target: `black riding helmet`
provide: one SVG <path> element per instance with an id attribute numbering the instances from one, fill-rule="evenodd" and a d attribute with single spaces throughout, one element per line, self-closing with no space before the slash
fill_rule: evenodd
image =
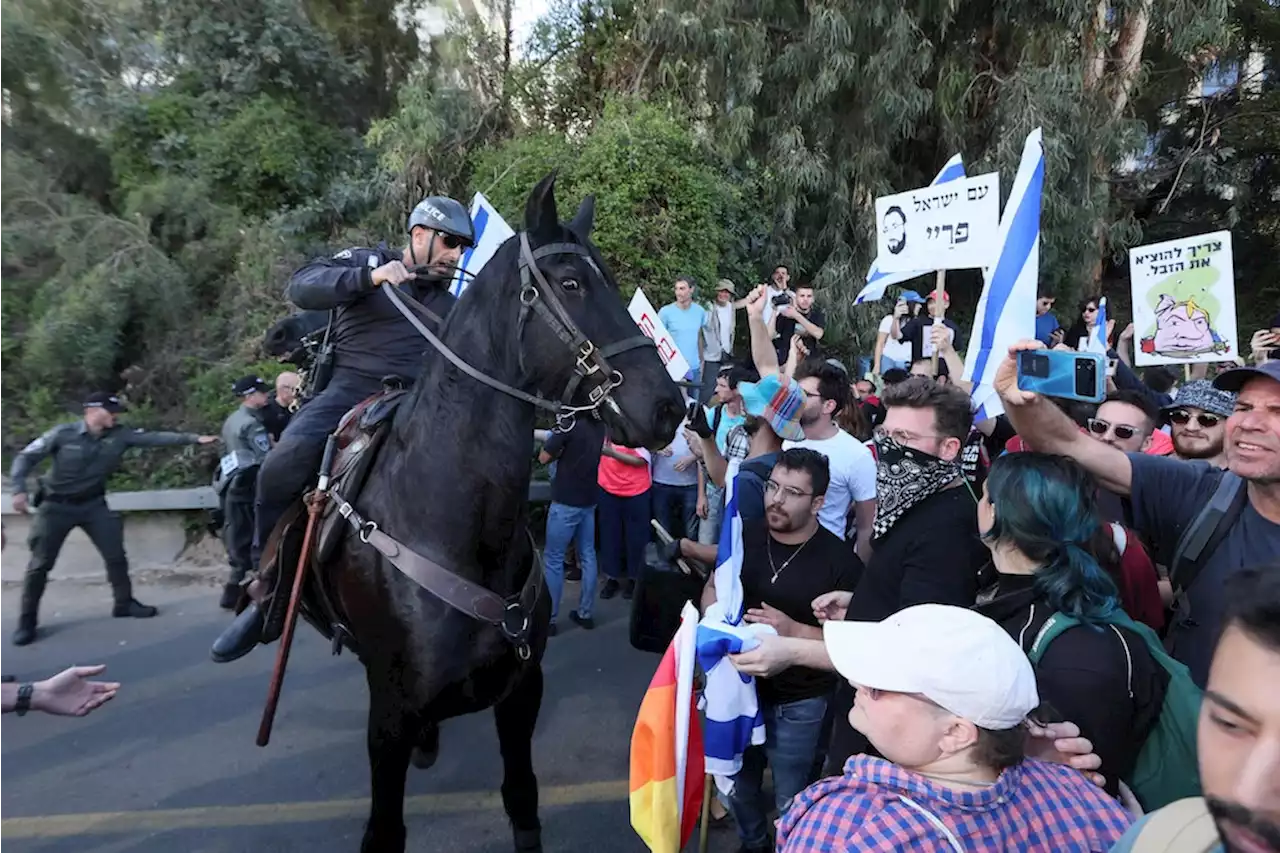
<path id="1" fill-rule="evenodd" d="M 460 238 L 468 247 L 474 245 L 475 237 L 473 224 L 467 209 L 459 202 L 449 197 L 433 196 L 424 199 L 415 206 L 408 219 L 407 232 L 411 233 L 415 227 L 423 227 Z"/>

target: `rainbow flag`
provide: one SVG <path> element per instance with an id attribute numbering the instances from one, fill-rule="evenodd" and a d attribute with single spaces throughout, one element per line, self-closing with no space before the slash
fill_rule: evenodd
<path id="1" fill-rule="evenodd" d="M 681 627 L 665 653 L 642 701 L 633 732 L 630 753 L 630 813 L 632 826 L 653 853 L 678 853 L 689 839 L 698 819 L 704 784 L 703 740 L 693 687 L 695 652 L 695 632 L 699 617 L 697 609 L 687 602 L 682 612 Z"/>

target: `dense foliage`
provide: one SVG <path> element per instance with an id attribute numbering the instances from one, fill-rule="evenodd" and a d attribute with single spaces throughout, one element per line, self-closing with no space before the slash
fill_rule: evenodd
<path id="1" fill-rule="evenodd" d="M 873 249 L 870 210 L 876 194 L 926 183 L 945 159 L 960 150 L 972 173 L 1001 169 L 1006 193 L 1026 131 L 1044 126 L 1048 163 L 1041 276 L 1067 302 L 1098 287 L 1125 302 L 1128 245 L 1220 228 L 1234 230 L 1242 344 L 1280 302 L 1280 7 L 1270 0 L 1107 0 L 1029 4 L 989 0 L 804 4 L 675 0 L 556 0 L 528 34 L 512 32 L 513 0 L 461 4 L 453 13 L 419 0 L 258 0 L 209 4 L 188 0 L 3 0 L 3 267 L 4 449 L 9 452 L 70 411 L 85 390 L 124 389 L 135 407 L 132 423 L 214 431 L 231 406 L 229 380 L 253 368 L 271 372 L 257 346 L 267 325 L 288 310 L 280 295 L 289 272 L 307 256 L 351 244 L 398 240 L 407 210 L 427 192 L 485 193 L 512 223 L 530 186 L 557 167 L 566 199 L 597 194 L 597 241 L 626 290 L 640 286 L 660 305 L 676 275 L 757 283 L 777 260 L 816 285 L 835 325 L 829 339 L 844 352 L 865 351 L 882 307 L 852 309 Z M 213 450 L 194 454 L 147 454 L 129 476 L 158 484 L 204 480 Z M 976 275 L 950 278 L 955 313 L 964 315 L 977 299 Z"/>

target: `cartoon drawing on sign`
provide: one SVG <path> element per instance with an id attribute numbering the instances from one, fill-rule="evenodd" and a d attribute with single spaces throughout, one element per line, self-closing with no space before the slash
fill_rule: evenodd
<path id="1" fill-rule="evenodd" d="M 1214 287 L 1219 277 L 1218 270 L 1211 268 L 1199 268 L 1174 274 L 1156 283 L 1148 292 L 1155 315 L 1154 326 L 1147 329 L 1140 342 L 1142 352 L 1170 358 L 1191 358 L 1209 353 L 1227 354 L 1232 346 L 1214 327 L 1213 318 L 1219 310 L 1218 301 L 1214 294 Z"/>
<path id="2" fill-rule="evenodd" d="M 888 247 L 890 252 L 895 255 L 900 254 L 906 246 L 906 216 L 899 206 L 891 206 L 885 213 L 882 219 L 882 226 L 888 239 Z"/>

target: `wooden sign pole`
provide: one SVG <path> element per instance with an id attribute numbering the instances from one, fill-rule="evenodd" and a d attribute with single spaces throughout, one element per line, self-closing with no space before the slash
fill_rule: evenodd
<path id="1" fill-rule="evenodd" d="M 934 327 L 938 321 L 945 317 L 946 298 L 945 281 L 945 270 L 938 270 L 936 274 L 936 281 L 934 307 Z M 932 352 L 932 372 L 935 378 L 938 376 L 938 348 L 934 346 Z M 932 335 L 932 326 L 928 334 Z"/>

